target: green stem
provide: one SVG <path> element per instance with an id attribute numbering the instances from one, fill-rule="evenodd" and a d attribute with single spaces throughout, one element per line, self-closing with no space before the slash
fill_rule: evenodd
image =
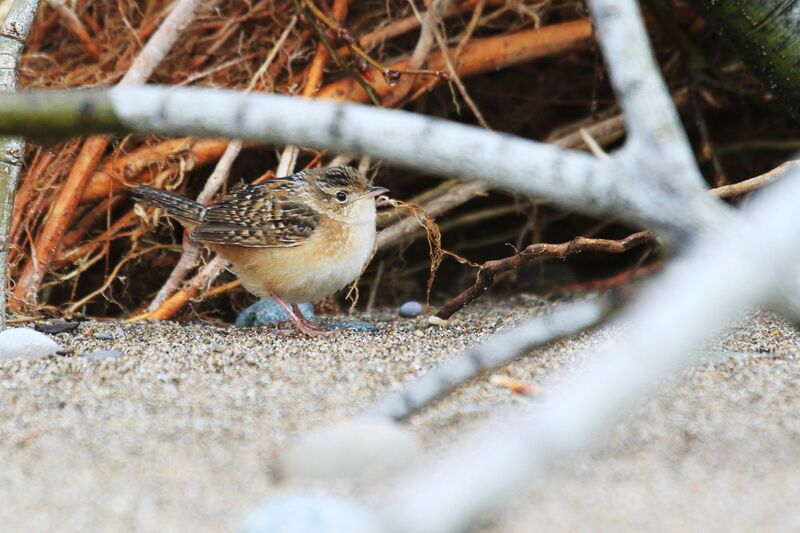
<path id="1" fill-rule="evenodd" d="M 708 20 L 777 97 L 782 106 L 790 112 L 796 119 L 800 120 L 800 40 L 800 4 L 794 0 L 689 0 Z"/>

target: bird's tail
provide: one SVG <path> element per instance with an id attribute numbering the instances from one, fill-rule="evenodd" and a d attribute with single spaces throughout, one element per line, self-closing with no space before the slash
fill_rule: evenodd
<path id="1" fill-rule="evenodd" d="M 205 209 L 202 205 L 190 199 L 168 191 L 147 186 L 138 186 L 129 190 L 135 201 L 147 204 L 162 209 L 170 216 L 174 217 L 183 223 L 187 223 L 191 226 L 196 225 L 202 221 L 204 215 Z"/>

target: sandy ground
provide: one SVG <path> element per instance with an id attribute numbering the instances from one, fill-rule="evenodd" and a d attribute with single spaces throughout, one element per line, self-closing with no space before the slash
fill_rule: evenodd
<path id="1" fill-rule="evenodd" d="M 360 318 L 379 323 L 379 334 L 344 332 L 330 338 L 280 337 L 257 330 L 226 329 L 200 324 L 153 324 L 83 323 L 77 331 L 53 337 L 73 354 L 36 361 L 0 362 L 0 529 L 7 531 L 226 531 L 233 530 L 250 508 L 280 488 L 275 472 L 276 461 L 299 432 L 335 421 L 365 406 L 388 390 L 499 329 L 507 327 L 544 307 L 529 297 L 507 302 L 483 302 L 461 315 L 460 324 L 443 328 L 427 327 L 423 320 L 398 319 L 388 312 Z M 713 350 L 735 353 L 715 356 L 663 387 L 663 394 L 639 408 L 591 456 L 564 463 L 484 528 L 491 531 L 788 531 L 800 529 L 800 337 L 793 327 L 767 314 L 755 314 L 714 344 Z M 408 424 L 428 451 L 439 450 L 502 406 L 521 399 L 483 379 L 469 384 L 443 402 L 412 418 Z M 558 343 L 499 372 L 535 384 L 545 393 L 558 372 L 582 364 L 585 351 L 610 333 L 602 330 Z M 80 354 L 112 348 L 126 352 L 120 360 L 91 361 Z M 113 340 L 96 339 L 97 333 L 112 333 Z"/>

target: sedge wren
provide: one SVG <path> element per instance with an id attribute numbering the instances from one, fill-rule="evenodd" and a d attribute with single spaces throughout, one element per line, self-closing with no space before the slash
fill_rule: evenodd
<path id="1" fill-rule="evenodd" d="M 352 167 L 339 166 L 330 168 L 305 170 L 290 176 L 271 179 L 256 185 L 245 185 L 221 197 L 207 207 L 177 194 L 145 186 L 138 186 L 131 190 L 136 200 L 162 209 L 190 231 L 189 238 L 205 244 L 227 261 L 246 289 L 259 297 L 272 299 L 279 304 L 300 331 L 310 335 L 328 332 L 305 319 L 297 304 L 303 302 L 314 302 L 343 288 L 360 274 L 373 253 L 376 237 L 376 197 L 389 191 L 382 187 L 370 186 L 362 175 Z"/>

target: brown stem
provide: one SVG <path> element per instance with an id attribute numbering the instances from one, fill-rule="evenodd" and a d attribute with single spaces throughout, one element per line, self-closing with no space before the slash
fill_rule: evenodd
<path id="1" fill-rule="evenodd" d="M 437 317 L 444 320 L 449 319 L 452 315 L 484 294 L 493 284 L 500 273 L 519 268 L 537 259 L 546 257 L 553 258 L 564 258 L 570 255 L 585 252 L 622 253 L 653 239 L 652 233 L 645 231 L 632 234 L 621 240 L 595 239 L 579 237 L 567 242 L 558 244 L 537 243 L 530 245 L 519 253 L 509 257 L 484 263 L 480 268 L 475 284 L 447 302 L 436 313 Z"/>
<path id="2" fill-rule="evenodd" d="M 458 67 L 458 73 L 462 78 L 476 75 L 543 57 L 552 56 L 588 43 L 592 36 L 591 24 L 587 19 L 549 25 L 539 29 L 522 31 L 511 34 L 471 40 L 463 49 Z M 318 92 L 317 97 L 335 100 L 350 100 L 356 102 L 367 102 L 368 96 L 361 87 L 351 79 L 346 78 L 325 86 Z M 378 96 L 385 96 L 393 89 L 382 77 L 371 71 L 365 74 Z M 432 70 L 443 70 L 446 64 L 441 52 L 432 52 L 428 58 L 428 68 Z M 393 70 L 402 70 L 408 67 L 410 60 L 401 60 L 388 66 Z M 426 81 L 418 80 L 417 85 L 423 85 Z M 454 47 L 449 53 L 455 53 Z"/>
<path id="3" fill-rule="evenodd" d="M 72 9 L 62 0 L 48 0 L 48 4 L 57 12 L 70 32 L 78 39 L 84 47 L 89 55 L 96 61 L 100 59 L 100 49 L 89 34 L 86 28 L 80 19 Z"/>

